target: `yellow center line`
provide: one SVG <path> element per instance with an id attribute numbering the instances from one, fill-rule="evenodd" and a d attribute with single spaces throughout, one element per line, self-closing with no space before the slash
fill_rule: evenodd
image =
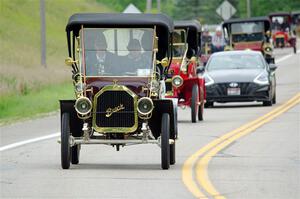
<path id="1" fill-rule="evenodd" d="M 207 198 L 207 196 L 201 191 L 196 183 L 193 178 L 193 168 L 196 162 L 200 156 L 204 156 L 196 163 L 196 178 L 197 180 L 205 191 L 212 196 L 217 199 L 224 199 L 225 197 L 219 194 L 210 181 L 207 172 L 207 167 L 209 162 L 213 156 L 230 144 L 234 141 L 251 132 L 268 122 L 289 109 L 295 105 L 300 102 L 300 93 L 299 93 L 287 102 L 255 120 L 244 125 L 214 140 L 190 156 L 185 162 L 182 169 L 182 179 L 185 185 L 192 194 L 197 198 Z"/>

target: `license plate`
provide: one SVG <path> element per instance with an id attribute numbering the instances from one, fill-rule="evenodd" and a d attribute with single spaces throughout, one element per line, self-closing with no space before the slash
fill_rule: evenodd
<path id="1" fill-rule="evenodd" d="M 231 95 L 229 96 L 236 95 L 240 95 L 241 93 L 241 92 L 240 88 L 228 88 L 227 91 L 227 95 Z"/>

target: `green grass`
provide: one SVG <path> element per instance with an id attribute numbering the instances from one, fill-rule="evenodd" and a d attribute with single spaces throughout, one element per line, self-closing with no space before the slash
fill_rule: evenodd
<path id="1" fill-rule="evenodd" d="M 0 0 L 0 93 L 0 124 L 35 116 L 57 110 L 59 106 L 58 99 L 73 99 L 73 88 L 71 84 L 65 82 L 71 82 L 71 68 L 64 65 L 64 60 L 67 56 L 67 47 L 65 27 L 70 16 L 75 13 L 82 12 L 113 12 L 111 9 L 95 0 L 45 0 L 46 20 L 47 68 L 42 67 L 40 63 L 40 25 L 39 0 Z"/>
<path id="2" fill-rule="evenodd" d="M 40 63 L 40 25 L 39 0 L 0 0 L 0 69 L 0 96 L 17 92 L 22 93 L 24 87 L 31 89 L 39 89 L 39 87 L 55 83 L 55 84 L 65 82 L 70 76 L 70 71 L 64 66 L 64 60 L 67 56 L 67 45 L 65 28 L 69 18 L 72 14 L 80 12 L 112 12 L 112 10 L 104 5 L 93 0 L 45 0 L 46 28 L 46 36 L 47 68 L 43 68 Z"/>
<path id="3" fill-rule="evenodd" d="M 45 86 L 39 89 L 40 90 L 30 91 L 25 95 L 16 95 L 0 96 L 0 124 L 4 124 L 10 122 L 15 121 L 26 118 L 31 118 L 43 113 L 53 112 L 59 109 L 59 99 L 74 99 L 74 92 L 72 83 L 63 83 L 61 84 Z"/>

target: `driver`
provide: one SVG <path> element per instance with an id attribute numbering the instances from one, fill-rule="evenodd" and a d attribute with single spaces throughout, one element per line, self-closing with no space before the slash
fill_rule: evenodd
<path id="1" fill-rule="evenodd" d="M 111 68 L 113 65 L 112 61 L 114 60 L 114 54 L 108 51 L 107 48 L 107 44 L 106 39 L 103 33 L 101 31 L 101 33 L 97 35 L 93 46 L 94 50 L 92 50 L 86 49 L 86 75 L 91 76 L 104 75 L 105 73 L 109 73 L 110 70 L 111 72 Z"/>

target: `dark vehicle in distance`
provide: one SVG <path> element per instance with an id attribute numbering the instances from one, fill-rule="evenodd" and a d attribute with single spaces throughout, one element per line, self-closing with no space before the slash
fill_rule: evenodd
<path id="1" fill-rule="evenodd" d="M 175 143 L 177 136 L 177 108 L 171 99 L 165 99 L 165 80 L 171 56 L 173 21 L 164 14 L 119 14 L 87 13 L 72 15 L 66 27 L 69 56 L 66 60 L 66 64 L 72 66 L 72 76 L 74 87 L 75 99 L 60 101 L 61 115 L 61 164 L 63 169 L 69 169 L 70 163 L 79 164 L 79 153 L 82 144 L 103 144 L 115 147 L 118 152 L 121 147 L 136 144 L 158 144 L 161 148 L 161 169 L 168 169 L 171 164 L 175 164 Z M 101 158 L 101 150 L 94 153 L 99 153 Z"/>
<path id="2" fill-rule="evenodd" d="M 268 64 L 265 60 L 260 52 L 248 50 L 242 51 L 226 51 L 213 54 L 207 63 L 204 75 L 207 95 L 206 99 L 207 101 L 205 105 L 208 107 L 212 107 L 215 102 L 225 103 L 228 102 L 245 102 L 254 101 L 263 102 L 263 106 L 270 106 L 276 103 L 276 85 L 275 72 L 276 66 L 273 64 Z"/>
<path id="3" fill-rule="evenodd" d="M 272 32 L 273 44 L 275 48 L 282 48 L 289 47 L 293 48 L 294 53 L 298 52 L 297 51 L 296 43 L 296 32 L 291 30 L 293 29 L 292 25 L 293 23 L 292 19 L 292 15 L 288 12 L 280 12 L 276 13 L 270 13 L 269 15 L 272 25 Z"/>
<path id="4" fill-rule="evenodd" d="M 270 21 L 268 17 L 251 17 L 253 18 L 241 19 L 232 19 L 224 21 L 223 25 L 224 36 L 227 41 L 228 45 L 225 49 L 242 50 L 249 49 L 259 51 L 263 54 L 265 58 L 268 63 L 274 63 L 273 48 L 271 41 L 271 26 Z"/>
<path id="5" fill-rule="evenodd" d="M 300 37 L 300 11 L 294 11 L 294 13 L 293 11 L 291 15 L 292 17 L 292 31 L 294 31 L 296 36 Z"/>
<path id="6" fill-rule="evenodd" d="M 200 43 L 201 26 L 199 22 L 195 21 L 174 21 L 174 27 L 175 29 L 173 35 L 173 58 L 169 70 L 168 74 L 168 78 L 166 82 L 166 97 L 169 98 L 177 99 L 178 106 L 183 108 L 187 107 L 191 107 L 191 120 L 194 124 L 197 120 L 203 120 L 203 115 L 205 95 L 205 90 L 204 79 L 197 70 L 200 61 L 199 57 L 201 44 Z"/>

